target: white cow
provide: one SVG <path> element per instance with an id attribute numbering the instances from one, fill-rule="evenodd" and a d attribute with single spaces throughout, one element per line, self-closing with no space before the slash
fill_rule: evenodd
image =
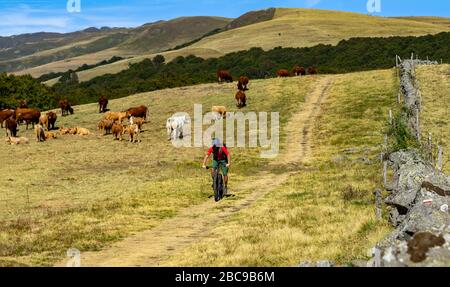
<path id="1" fill-rule="evenodd" d="M 170 118 L 169 118 L 166 123 L 167 132 L 168 138 L 169 136 L 168 140 L 177 139 L 182 139 L 183 137 L 183 130 L 184 126 L 188 123 L 188 120 L 186 116 L 175 116 Z"/>

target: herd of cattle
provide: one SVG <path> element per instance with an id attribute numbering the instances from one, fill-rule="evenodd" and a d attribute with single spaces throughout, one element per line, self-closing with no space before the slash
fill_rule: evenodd
<path id="1" fill-rule="evenodd" d="M 12 144 L 25 144 L 29 143 L 29 139 L 24 137 L 17 137 L 18 126 L 23 123 L 27 131 L 32 124 L 37 143 L 52 139 L 56 139 L 58 136 L 69 135 L 89 136 L 91 133 L 88 129 L 80 127 L 70 128 L 61 127 L 57 132 L 51 132 L 56 129 L 57 113 L 50 111 L 42 115 L 38 109 L 29 108 L 26 101 L 21 101 L 16 109 L 8 109 L 0 110 L 0 120 L 1 128 L 5 128 L 6 132 L 6 142 Z M 122 140 L 125 134 L 129 135 L 130 142 L 139 142 L 139 135 L 146 120 L 148 115 L 148 108 L 145 106 L 134 107 L 122 112 L 111 112 L 107 110 L 108 100 L 102 96 L 99 100 L 99 113 L 104 113 L 103 119 L 97 124 L 101 135 L 113 134 L 114 139 Z M 75 112 L 67 100 L 61 100 L 59 104 L 61 109 L 61 115 L 66 116 Z M 126 118 L 129 122 L 124 125 L 123 122 Z"/>
<path id="2" fill-rule="evenodd" d="M 22 144 L 30 142 L 27 138 L 21 137 L 17 137 L 18 125 L 23 123 L 28 131 L 30 123 L 33 126 L 36 138 L 36 141 L 40 142 L 56 138 L 60 135 L 72 135 L 87 136 L 91 134 L 89 130 L 81 127 L 69 128 L 60 127 L 58 134 L 51 131 L 56 129 L 55 125 L 58 117 L 56 113 L 51 111 L 42 115 L 40 111 L 36 109 L 30 108 L 25 100 L 21 101 L 16 109 L 8 109 L 0 110 L 0 120 L 1 128 L 6 128 L 6 141 L 11 144 Z M 98 101 L 99 113 L 104 113 L 104 116 L 98 124 L 98 131 L 104 136 L 112 133 L 114 140 L 123 140 L 123 136 L 128 134 L 130 142 L 140 142 L 140 134 L 142 130 L 142 126 L 146 123 L 149 112 L 148 108 L 143 105 L 119 112 L 112 112 L 107 109 L 108 103 L 108 99 L 102 96 Z M 184 117 L 170 117 L 166 123 L 166 127 L 169 140 L 183 137 L 183 129 L 188 120 Z M 249 89 L 249 78 L 245 76 L 241 76 L 238 80 L 237 87 L 238 90 L 235 96 L 236 105 L 239 109 L 247 106 L 246 93 Z M 306 69 L 297 65 L 293 68 L 291 73 L 287 70 L 283 69 L 277 71 L 278 77 L 303 76 L 307 73 L 311 75 L 317 74 L 317 70 L 313 67 Z M 62 117 L 74 114 L 74 111 L 70 104 L 67 100 L 61 100 L 59 103 Z M 233 78 L 228 70 L 217 71 L 217 75 L 219 83 L 228 82 L 233 82 Z M 211 111 L 217 115 L 217 120 L 226 117 L 227 110 L 225 106 L 213 106 Z M 123 124 L 123 120 L 127 120 L 127 124 Z"/>

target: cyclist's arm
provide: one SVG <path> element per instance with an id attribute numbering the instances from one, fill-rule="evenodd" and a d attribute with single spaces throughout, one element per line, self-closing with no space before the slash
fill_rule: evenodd
<path id="1" fill-rule="evenodd" d="M 206 168 L 206 164 L 211 155 L 212 151 L 212 148 L 210 148 L 206 154 L 203 161 L 202 167 L 205 168 Z"/>
<path id="2" fill-rule="evenodd" d="M 224 151 L 226 155 L 228 160 L 227 161 L 227 167 L 230 167 L 231 165 L 231 156 L 227 148 L 225 147 L 223 147 L 223 151 Z"/>

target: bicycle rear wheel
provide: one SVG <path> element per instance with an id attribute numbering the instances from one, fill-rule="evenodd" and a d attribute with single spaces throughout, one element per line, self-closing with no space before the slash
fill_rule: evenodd
<path id="1" fill-rule="evenodd" d="M 218 169 L 214 172 L 214 185 L 213 183 L 214 195 L 215 201 L 217 202 L 221 200 L 223 195 L 223 179 Z"/>

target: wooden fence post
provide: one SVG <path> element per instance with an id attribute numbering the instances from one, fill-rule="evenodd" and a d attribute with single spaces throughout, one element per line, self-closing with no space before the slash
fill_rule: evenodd
<path id="1" fill-rule="evenodd" d="M 392 125 L 393 123 L 393 114 L 391 108 L 389 111 L 389 124 Z"/>
<path id="2" fill-rule="evenodd" d="M 388 163 L 389 162 L 385 161 L 383 163 L 383 183 L 386 189 L 387 185 L 387 177 L 388 167 Z"/>
<path id="3" fill-rule="evenodd" d="M 376 217 L 378 220 L 382 219 L 382 196 L 381 189 L 377 188 L 375 191 L 376 207 Z"/>
<path id="4" fill-rule="evenodd" d="M 443 168 L 443 150 L 442 146 L 438 146 L 438 170 L 442 172 Z"/>
<path id="5" fill-rule="evenodd" d="M 401 94 L 402 93 L 398 92 L 397 97 L 398 104 L 401 104 Z"/>
<path id="6" fill-rule="evenodd" d="M 417 135 L 417 139 L 420 143 L 421 138 L 420 127 L 420 113 L 417 107 L 416 112 L 416 127 Z"/>
<path id="7" fill-rule="evenodd" d="M 433 165 L 433 154 L 432 149 L 433 151 L 432 146 L 432 135 L 433 134 L 429 133 L 428 140 L 428 154 L 429 160 Z"/>

